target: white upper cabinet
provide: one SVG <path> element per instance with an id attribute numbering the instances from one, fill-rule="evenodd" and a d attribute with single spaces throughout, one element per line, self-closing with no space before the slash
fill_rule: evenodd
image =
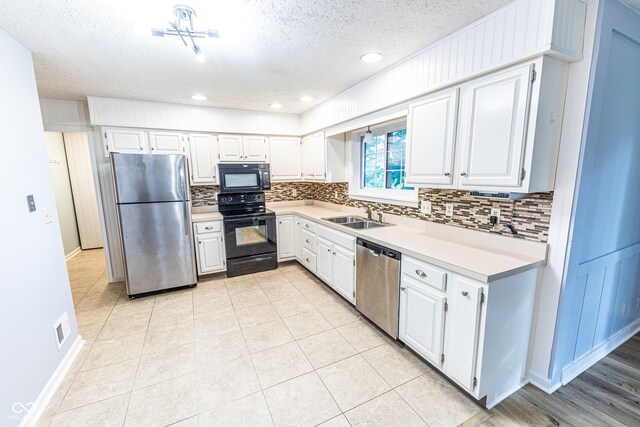
<path id="1" fill-rule="evenodd" d="M 102 130 L 105 142 L 105 150 L 107 157 L 110 152 L 133 153 L 143 153 L 147 151 L 146 135 L 145 131 L 132 129 L 122 129 L 106 128 Z"/>
<path id="2" fill-rule="evenodd" d="M 190 161 L 191 183 L 194 185 L 213 185 L 218 183 L 217 172 L 218 155 L 217 154 L 217 137 L 205 134 L 189 134 L 188 139 L 189 145 Z"/>
<path id="3" fill-rule="evenodd" d="M 269 137 L 270 157 L 270 168 L 272 181 L 300 180 L 301 176 L 301 142 L 300 138 L 286 137 Z"/>
<path id="4" fill-rule="evenodd" d="M 149 133 L 150 149 L 152 154 L 184 154 L 186 150 L 184 148 L 184 136 L 182 133 L 174 132 L 169 132 L 151 131 Z"/>
<path id="5" fill-rule="evenodd" d="M 222 134 L 218 135 L 219 155 L 219 160 L 224 162 L 243 161 L 243 143 L 241 135 L 225 135 Z"/>
<path id="6" fill-rule="evenodd" d="M 313 135 L 307 136 L 302 139 L 302 177 L 306 180 L 324 180 L 326 171 L 325 167 L 326 151 L 325 139 L 323 133 L 319 133 Z"/>
<path id="7" fill-rule="evenodd" d="M 533 67 L 529 64 L 524 66 L 493 74 L 462 86 L 461 90 L 460 163 L 460 187 L 516 187 L 520 185 L 523 166 L 523 155 L 525 148 L 530 89 Z"/>
<path id="8" fill-rule="evenodd" d="M 407 129 L 407 168 L 406 183 L 412 185 L 423 185 L 434 184 L 440 186 L 449 186 L 453 184 L 455 139 L 456 135 L 456 124 L 458 104 L 458 87 L 428 97 L 409 106 Z"/>
<path id="9" fill-rule="evenodd" d="M 222 162 L 247 162 L 256 163 L 268 161 L 268 139 L 263 136 L 254 136 L 222 134 L 218 135 L 219 147 L 219 160 Z"/>
<path id="10" fill-rule="evenodd" d="M 268 146 L 268 139 L 263 136 L 243 136 L 243 162 L 250 162 L 254 163 L 259 162 L 268 162 L 268 155 L 269 151 Z"/>

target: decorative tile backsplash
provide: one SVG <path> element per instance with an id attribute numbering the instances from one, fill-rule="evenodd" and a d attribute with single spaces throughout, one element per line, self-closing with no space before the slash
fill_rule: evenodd
<path id="1" fill-rule="evenodd" d="M 450 225 L 512 236 L 511 231 L 503 225 L 510 224 L 514 226 L 518 234 L 513 237 L 542 242 L 547 242 L 551 212 L 553 192 L 533 194 L 526 198 L 518 200 L 510 200 L 488 199 L 469 196 L 468 191 L 435 189 L 420 189 L 419 194 L 419 201 L 430 200 L 432 204 L 432 215 L 424 215 L 416 208 L 351 199 L 348 195 L 348 183 L 326 183 L 290 182 L 288 183 L 272 183 L 272 190 L 266 192 L 267 202 L 303 200 L 315 200 L 364 209 L 369 206 L 373 211 L 398 215 Z M 218 186 L 192 186 L 192 200 L 193 206 L 217 205 Z M 489 221 L 491 208 L 498 208 L 502 211 L 500 223 L 494 228 Z M 453 217 L 445 216 L 445 206 L 448 202 L 454 205 Z"/>

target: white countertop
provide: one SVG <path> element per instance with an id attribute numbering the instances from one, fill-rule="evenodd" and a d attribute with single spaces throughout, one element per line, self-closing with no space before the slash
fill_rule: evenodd
<path id="1" fill-rule="evenodd" d="M 192 210 L 192 222 L 196 223 L 197 222 L 213 221 L 218 220 L 222 220 L 223 216 L 219 213 L 217 209 L 210 207 L 193 207 Z"/>
<path id="2" fill-rule="evenodd" d="M 293 214 L 315 221 L 325 226 L 393 249 L 410 256 L 484 282 L 489 282 L 544 265 L 546 260 L 539 256 L 527 256 L 520 253 L 502 250 L 498 247 L 468 245 L 434 236 L 425 231 L 403 225 L 396 225 L 365 230 L 356 230 L 321 219 L 326 217 L 343 216 L 346 212 L 313 205 L 301 206 L 267 206 L 278 215 Z"/>

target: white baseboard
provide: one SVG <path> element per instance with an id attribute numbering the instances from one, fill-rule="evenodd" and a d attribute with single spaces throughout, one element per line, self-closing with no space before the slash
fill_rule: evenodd
<path id="1" fill-rule="evenodd" d="M 529 382 L 533 385 L 549 394 L 553 393 L 562 386 L 562 382 L 552 383 L 550 379 L 541 376 L 535 373 L 531 372 L 529 374 Z"/>
<path id="2" fill-rule="evenodd" d="M 81 247 L 78 247 L 71 252 L 65 256 L 66 261 L 68 261 L 72 258 L 78 254 L 82 251 Z"/>
<path id="3" fill-rule="evenodd" d="M 82 348 L 85 342 L 79 334 L 78 336 L 52 375 L 34 403 L 26 417 L 21 422 L 20 427 L 31 427 L 35 425 L 58 388 L 63 381 L 66 375 Z"/>
<path id="4" fill-rule="evenodd" d="M 606 342 L 566 367 L 562 371 L 561 380 L 563 385 L 568 383 L 607 355 L 640 331 L 640 320 L 638 320 L 619 332 Z"/>

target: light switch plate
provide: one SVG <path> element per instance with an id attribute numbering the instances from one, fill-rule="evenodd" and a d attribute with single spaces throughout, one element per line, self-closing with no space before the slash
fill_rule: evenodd
<path id="1" fill-rule="evenodd" d="M 453 216 L 453 204 L 451 203 L 447 203 L 449 204 L 445 204 L 445 212 L 446 216 L 450 217 Z"/>
<path id="2" fill-rule="evenodd" d="M 30 213 L 35 211 L 36 209 L 36 207 L 33 195 L 27 195 L 28 208 Z"/>
<path id="3" fill-rule="evenodd" d="M 432 211 L 432 205 L 430 200 L 426 200 L 421 202 L 421 213 L 428 215 L 431 215 Z"/>
<path id="4" fill-rule="evenodd" d="M 51 212 L 49 208 L 45 208 L 44 210 L 43 208 L 44 216 L 44 220 L 45 224 L 51 223 L 53 220 L 53 218 Z"/>

